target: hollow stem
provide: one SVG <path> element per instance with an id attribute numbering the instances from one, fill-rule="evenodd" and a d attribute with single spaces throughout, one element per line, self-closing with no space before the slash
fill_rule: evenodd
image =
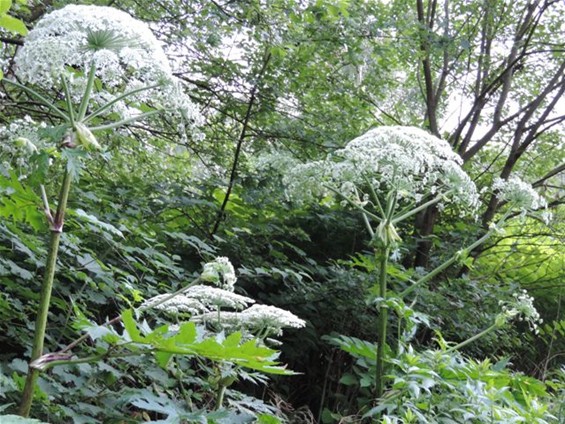
<path id="1" fill-rule="evenodd" d="M 430 280 L 458 261 L 461 257 L 461 253 L 457 253 L 449 259 L 421 278 L 398 295 L 399 298 L 403 298 L 417 288 Z M 488 240 L 492 236 L 496 229 L 489 229 L 484 235 L 466 248 L 459 252 L 465 252 L 468 254 L 474 251 L 479 246 Z M 509 212 L 506 212 L 498 222 L 496 226 L 501 226 L 509 216 Z"/>
<path id="2" fill-rule="evenodd" d="M 91 131 L 95 131 L 111 129 L 117 128 L 133 122 L 142 120 L 149 117 L 163 112 L 163 110 L 156 110 L 148 112 L 119 121 L 114 123 L 96 126 L 90 127 Z"/>
<path id="3" fill-rule="evenodd" d="M 226 385 L 221 385 L 218 389 L 216 400 L 216 405 L 215 409 L 217 410 L 221 409 L 223 402 L 225 394 L 227 387 Z"/>
<path id="4" fill-rule="evenodd" d="M 443 198 L 445 194 L 443 195 L 439 195 L 432 199 L 400 215 L 393 218 L 392 221 L 395 224 L 405 220 L 410 217 L 427 208 L 439 202 Z"/>
<path id="5" fill-rule="evenodd" d="M 52 223 L 50 221 L 50 238 L 45 272 L 40 295 L 40 300 L 36 320 L 31 362 L 35 361 L 42 355 L 49 309 L 58 253 L 61 234 L 63 229 L 66 206 L 71 184 L 71 177 L 67 171 L 65 171 L 56 214 Z M 33 396 L 39 371 L 30 366 L 28 372 L 19 409 L 19 416 L 28 417 L 33 400 Z"/>
<path id="6" fill-rule="evenodd" d="M 377 309 L 378 311 L 378 321 L 377 325 L 378 341 L 376 364 L 376 397 L 381 398 L 384 391 L 384 362 L 388 316 L 388 308 L 385 304 L 387 293 L 387 267 L 390 247 L 386 245 L 380 257 L 379 284 L 379 295 L 382 300 Z"/>

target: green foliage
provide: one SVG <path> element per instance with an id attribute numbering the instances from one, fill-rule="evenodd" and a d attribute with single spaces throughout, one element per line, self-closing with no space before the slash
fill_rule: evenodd
<path id="1" fill-rule="evenodd" d="M 480 423 L 521 421 L 535 423 L 559 423 L 560 397 L 552 397 L 548 391 L 549 386 L 538 380 L 506 369 L 509 360 L 503 359 L 493 365 L 489 360 L 479 361 L 466 358 L 456 353 L 449 353 L 443 350 L 428 350 L 418 353 L 408 346 L 391 359 L 388 376 L 391 380 L 391 389 L 377 406 L 370 408 L 370 402 L 365 398 L 359 406 L 364 418 L 377 419 L 381 423 L 396 423 L 417 422 L 421 423 L 472 422 Z M 371 386 L 374 375 L 374 349 L 366 349 L 370 344 L 361 340 L 341 336 L 330 340 L 356 358 L 352 373 L 344 373 L 339 383 L 349 387 L 355 387 L 363 393 L 364 388 Z M 348 410 L 331 413 L 333 420 L 328 418 L 323 422 L 333 422 L 340 417 L 346 417 Z"/>
<path id="2" fill-rule="evenodd" d="M 0 27 L 10 32 L 14 32 L 20 35 L 26 35 L 28 31 L 23 21 L 8 14 L 12 6 L 12 0 L 0 0 Z M 0 74 L 0 79 L 2 78 L 2 74 Z"/>
<path id="3" fill-rule="evenodd" d="M 219 339 L 210 338 L 198 341 L 196 324 L 192 322 L 186 322 L 181 324 L 176 334 L 168 335 L 169 327 L 163 326 L 153 330 L 145 329 L 146 333 L 142 335 L 135 322 L 132 310 L 126 310 L 121 316 L 129 340 L 135 344 L 148 346 L 150 352 L 154 352 L 160 365 L 165 366 L 172 354 L 193 355 L 218 361 L 226 361 L 262 372 L 276 374 L 294 374 L 281 367 L 273 360 L 277 355 L 276 351 L 263 346 L 258 346 L 258 341 L 254 339 L 242 341 L 242 332 L 233 332 L 222 340 L 223 334 L 218 335 Z"/>

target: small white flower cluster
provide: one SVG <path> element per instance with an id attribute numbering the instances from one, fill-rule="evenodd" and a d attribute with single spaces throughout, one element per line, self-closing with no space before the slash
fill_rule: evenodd
<path id="1" fill-rule="evenodd" d="M 11 169 L 13 163 L 21 168 L 28 164 L 27 158 L 47 146 L 48 144 L 43 140 L 38 131 L 47 127 L 45 123 L 37 123 L 29 116 L 27 115 L 22 119 L 15 120 L 6 126 L 0 126 L 0 157 L 5 160 L 2 166 L 7 170 Z"/>
<path id="2" fill-rule="evenodd" d="M 96 77 L 102 84 L 102 89 L 93 95 L 92 101 L 100 106 L 129 91 L 149 86 L 160 85 L 154 89 L 141 91 L 115 103 L 109 112 L 120 112 L 123 118 L 132 117 L 141 102 L 148 102 L 196 125 L 202 123 L 202 117 L 183 90 L 179 80 L 173 76 L 169 63 L 161 46 L 147 25 L 124 12 L 110 7 L 71 4 L 45 15 L 29 33 L 24 44 L 15 57 L 16 74 L 23 82 L 39 86 L 47 90 L 54 89 L 61 92 L 63 75 L 68 81 L 73 101 L 78 102 L 84 93 L 90 68 L 94 65 Z"/>
<path id="3" fill-rule="evenodd" d="M 414 127 L 384 126 L 373 129 L 348 143 L 345 148 L 338 150 L 326 160 L 309 163 L 297 166 L 284 178 L 291 198 L 300 201 L 310 200 L 311 197 L 323 197 L 334 194 L 324 186 L 327 185 L 333 187 L 356 203 L 366 201 L 366 192 L 357 192 L 370 183 L 377 192 L 386 193 L 394 190 L 399 199 L 418 202 L 430 194 L 435 195 L 449 192 L 444 202 L 454 202 L 472 210 L 478 208 L 478 195 L 475 185 L 461 167 L 462 160 L 451 148 L 447 142 Z"/>
<path id="4" fill-rule="evenodd" d="M 258 329 L 273 329 L 277 331 L 283 328 L 301 328 L 305 326 L 305 321 L 288 311 L 283 309 L 268 305 L 262 305 L 258 304 L 252 306 L 241 313 L 244 321 Z"/>
<path id="5" fill-rule="evenodd" d="M 551 218 L 551 214 L 547 212 L 547 203 L 545 199 L 536 192 L 530 184 L 525 182 L 518 177 L 512 176 L 506 180 L 498 178 L 495 179 L 492 185 L 493 190 L 497 193 L 498 199 L 509 202 L 512 206 L 521 209 L 523 217 L 528 211 L 534 211 L 540 209 L 545 209 L 541 216 L 547 224 Z"/>
<path id="6" fill-rule="evenodd" d="M 214 261 L 206 263 L 203 268 L 203 271 L 200 276 L 200 280 L 207 282 L 211 282 L 227 290 L 233 291 L 237 279 L 233 265 L 231 263 L 227 257 L 217 257 Z"/>
<path id="7" fill-rule="evenodd" d="M 526 321 L 532 331 L 533 331 L 537 334 L 539 331 L 537 326 L 543 322 L 533 303 L 534 302 L 534 298 L 528 295 L 527 290 L 522 290 L 521 292 L 513 294 L 514 300 L 509 302 L 499 301 L 502 311 L 501 318 L 506 321 L 516 318 L 520 321 Z"/>
<path id="8" fill-rule="evenodd" d="M 271 335 L 281 336 L 283 328 L 302 328 L 306 325 L 305 321 L 288 311 L 274 306 L 256 304 L 241 312 L 222 312 L 219 317 L 222 323 L 229 326 L 245 328 L 264 337 Z M 218 319 L 218 315 L 212 312 L 209 312 L 196 317 L 200 321 L 212 321 Z"/>

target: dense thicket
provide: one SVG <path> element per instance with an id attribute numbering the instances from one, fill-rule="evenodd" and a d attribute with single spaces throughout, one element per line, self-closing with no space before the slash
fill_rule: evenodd
<path id="1" fill-rule="evenodd" d="M 306 328 L 285 330 L 280 359 L 300 375 L 271 377 L 265 386 L 263 374 L 236 366 L 222 407 L 215 412 L 224 369 L 208 357 L 180 356 L 166 367 L 149 357 L 133 356 L 55 367 L 41 376 L 31 415 L 49 422 L 295 422 L 512 422 L 560 422 L 564 421 L 565 291 L 565 211 L 562 205 L 565 193 L 565 74 L 563 2 L 550 0 L 486 1 L 432 0 L 372 2 L 340 1 L 90 1 L 119 9 L 149 23 L 206 122 L 186 140 L 180 139 L 174 121 L 161 119 L 147 131 L 134 123 L 120 130 L 96 133 L 103 151 L 77 157 L 16 155 L 10 125 L 26 116 L 55 125 L 59 117 L 17 87 L 1 81 L 0 218 L 0 412 L 16 413 L 31 351 L 35 317 L 48 248 L 48 224 L 42 209 L 41 186 L 55 199 L 64 170 L 63 159 L 81 163 L 80 178 L 72 184 L 48 323 L 45 352 L 56 352 L 82 335 L 85 321 L 100 324 L 158 294 L 175 291 L 200 274 L 203 264 L 223 255 L 232 261 L 239 279 L 235 292 L 290 311 L 307 322 Z M 374 387 L 377 338 L 379 257 L 359 211 L 323 200 L 313 204 L 296 203 L 286 189 L 291 166 L 324 158 L 371 128 L 389 125 L 416 126 L 450 143 L 480 192 L 477 215 L 461 217 L 458 211 L 431 206 L 398 226 L 404 240 L 396 258 L 386 264 L 390 293 L 402 293 L 412 281 L 482 237 L 509 208 L 491 188 L 492 181 L 519 175 L 547 199 L 553 217 L 549 224 L 514 210 L 499 232 L 390 309 L 387 392 L 379 402 Z M 535 335 L 524 321 L 501 326 L 455 352 L 448 349 L 492 326 L 504 305 L 525 288 L 532 296 L 544 322 Z M 43 15 L 70 2 L 15 3 L 9 13 L 33 27 Z M 15 80 L 13 58 L 26 39 L 7 29 L 1 32 L 3 78 Z M 99 344 L 87 340 L 76 353 L 83 357 L 101 352 Z M 150 314 L 146 319 L 152 328 L 163 322 L 161 316 Z M 89 328 L 89 335 L 101 338 L 103 326 Z M 63 105 L 63 92 L 55 100 Z"/>

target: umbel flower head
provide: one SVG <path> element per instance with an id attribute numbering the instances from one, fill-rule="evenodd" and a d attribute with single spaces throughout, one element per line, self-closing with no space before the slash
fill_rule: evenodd
<path id="1" fill-rule="evenodd" d="M 164 294 L 158 295 L 144 302 L 142 308 L 152 308 L 175 314 L 181 312 L 185 312 L 194 315 L 199 313 L 218 310 L 220 308 L 227 308 L 239 310 L 243 309 L 250 304 L 255 303 L 253 299 L 233 293 L 232 291 L 224 290 L 219 288 L 202 285 L 198 285 L 188 288 L 186 291 L 171 298 L 168 294 Z"/>
<path id="2" fill-rule="evenodd" d="M 338 150 L 325 160 L 309 163 L 295 167 L 285 178 L 290 196 L 299 201 L 305 201 L 312 197 L 321 198 L 335 194 L 326 187 L 333 187 L 342 195 L 353 201 L 363 205 L 368 197 L 365 188 L 369 185 L 378 193 L 384 194 L 395 191 L 398 201 L 419 202 L 426 196 L 446 194 L 441 205 L 452 201 L 471 209 L 478 207 L 478 197 L 475 185 L 461 167 L 462 160 L 451 148 L 447 142 L 415 127 L 383 126 L 371 130 L 350 142 L 342 149 Z"/>
<path id="3" fill-rule="evenodd" d="M 126 13 L 109 7 L 78 5 L 69 5 L 44 16 L 26 38 L 25 43 L 16 56 L 17 75 L 25 82 L 41 86 L 47 89 L 61 84 L 60 75 L 71 75 L 75 71 L 82 71 L 85 75 L 93 63 L 96 68 L 96 76 L 107 86 L 117 86 L 124 83 L 124 77 L 133 77 L 144 82 L 148 79 L 154 81 L 171 74 L 170 67 L 162 49 L 147 25 L 133 18 Z"/>
<path id="4" fill-rule="evenodd" d="M 214 261 L 206 263 L 203 267 L 203 270 L 200 276 L 200 280 L 207 282 L 211 282 L 221 287 L 226 290 L 230 291 L 234 291 L 234 286 L 237 280 L 233 266 L 227 257 L 217 257 Z"/>
<path id="5" fill-rule="evenodd" d="M 512 294 L 514 298 L 511 302 L 499 301 L 499 304 L 502 308 L 502 312 L 497 317 L 497 325 L 501 327 L 508 321 L 515 319 L 527 322 L 531 330 L 537 334 L 539 332 L 538 327 L 543 321 L 533 303 L 535 299 L 529 295 L 525 289 L 520 292 Z"/>
<path id="6" fill-rule="evenodd" d="M 64 79 L 67 83 L 73 103 L 79 102 L 85 91 L 89 73 L 93 68 L 98 82 L 97 88 L 91 97 L 91 104 L 104 105 L 125 93 L 134 92 L 126 98 L 115 101 L 107 112 L 117 112 L 124 118 L 130 118 L 140 114 L 140 103 L 150 103 L 153 108 L 170 110 L 190 123 L 200 123 L 201 117 L 183 90 L 179 80 L 173 76 L 169 63 L 159 43 L 147 25 L 122 11 L 109 7 L 86 5 L 69 5 L 44 16 L 26 38 L 24 44 L 15 57 L 16 74 L 22 82 L 50 90 L 62 91 Z"/>
<path id="7" fill-rule="evenodd" d="M 535 211 L 539 209 L 545 209 L 541 216 L 546 223 L 551 219 L 551 214 L 547 212 L 547 201 L 535 191 L 531 185 L 525 182 L 515 175 L 505 180 L 498 178 L 494 180 L 492 187 L 496 192 L 499 200 L 508 202 L 514 207 L 521 210 L 523 215 L 530 211 Z"/>
<path id="8" fill-rule="evenodd" d="M 220 320 L 225 327 L 244 328 L 255 334 L 265 336 L 281 336 L 283 328 L 305 328 L 306 322 L 287 310 L 268 305 L 256 304 L 240 312 L 228 312 L 222 311 L 219 315 L 214 312 L 209 312 L 195 317 L 195 320 L 204 322 Z"/>

